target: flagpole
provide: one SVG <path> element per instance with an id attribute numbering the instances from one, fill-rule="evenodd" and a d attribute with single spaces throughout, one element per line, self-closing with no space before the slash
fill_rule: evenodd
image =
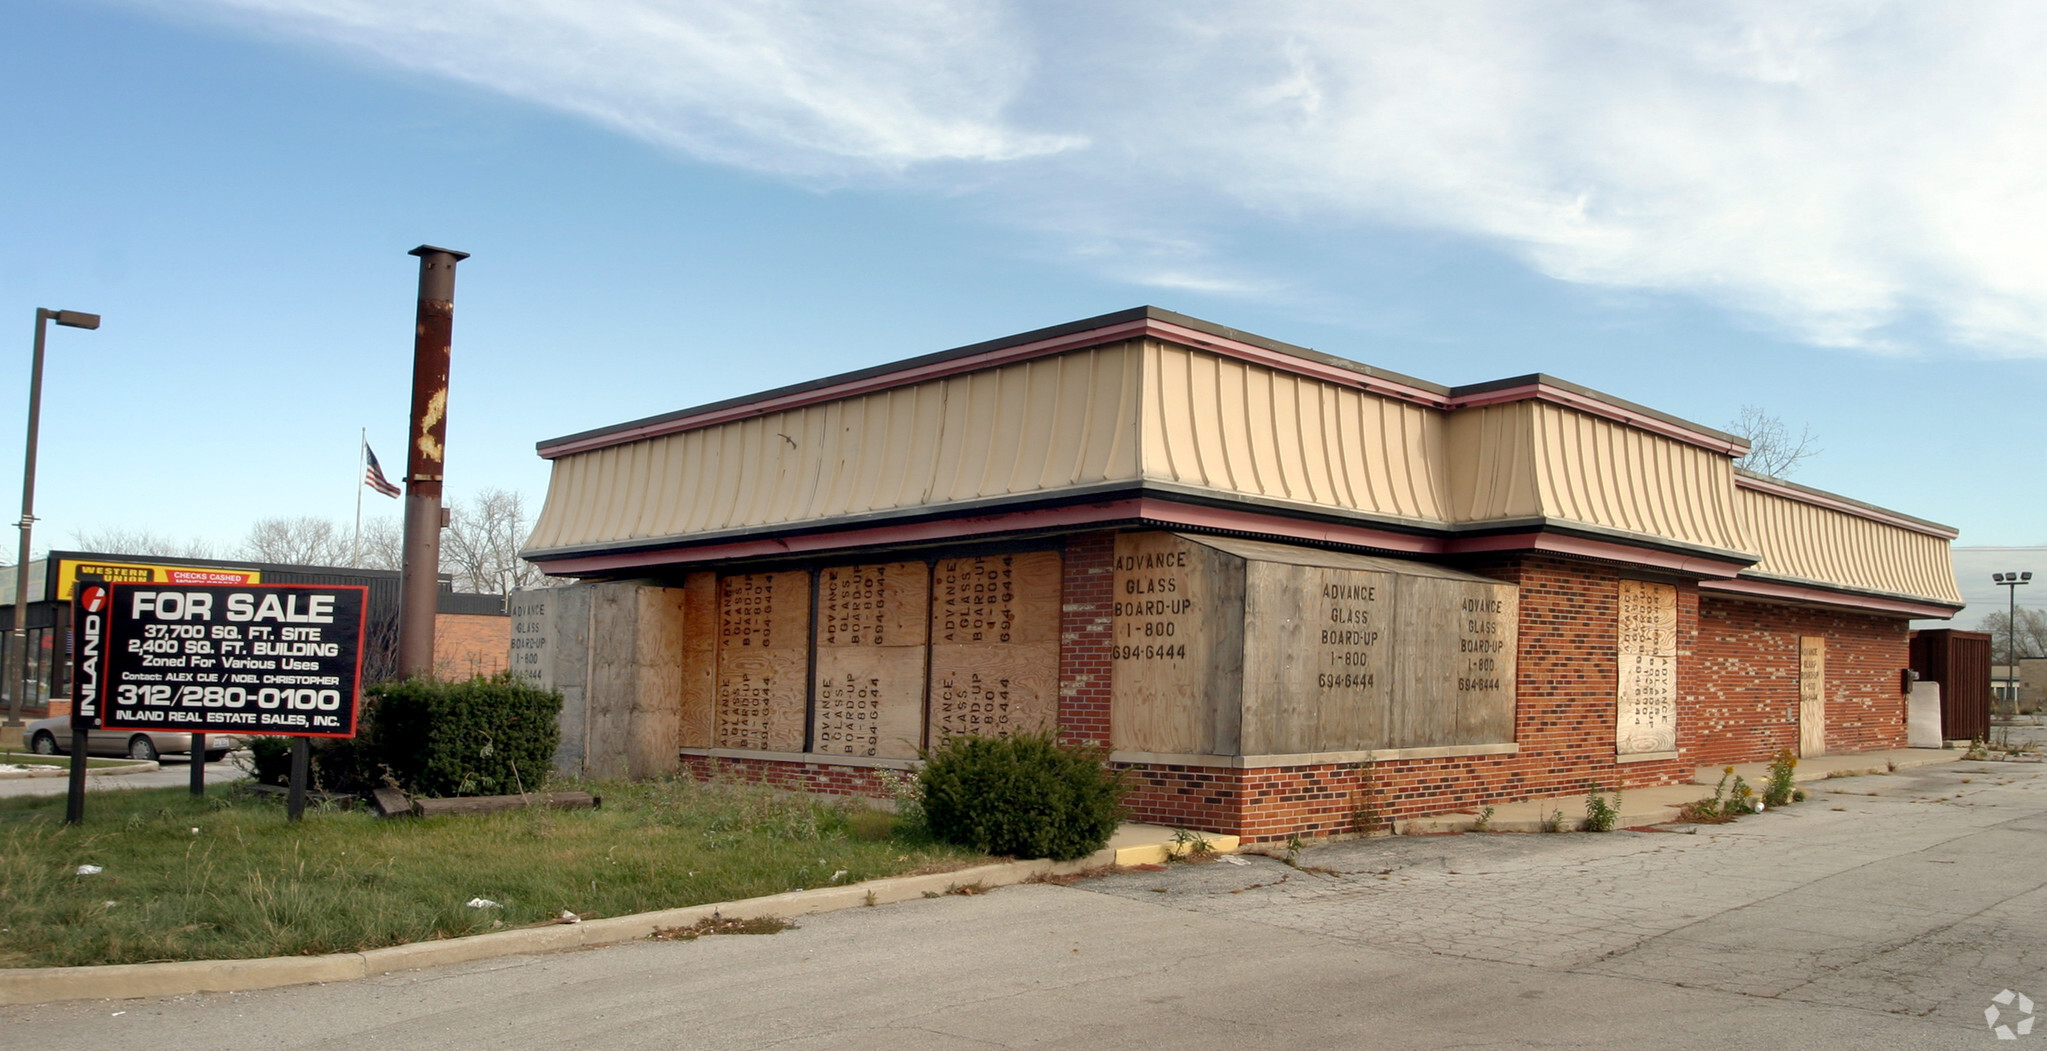
<path id="1" fill-rule="evenodd" d="M 366 484 L 366 426 L 361 431 L 359 437 L 358 466 L 355 489 L 357 496 L 352 564 L 352 568 L 360 568 L 360 542 L 362 507 L 362 491 Z"/>

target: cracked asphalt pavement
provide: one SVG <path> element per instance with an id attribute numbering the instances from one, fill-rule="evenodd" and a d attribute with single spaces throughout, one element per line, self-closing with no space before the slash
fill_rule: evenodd
<path id="1" fill-rule="evenodd" d="M 1934 1048 L 2047 1045 L 2047 1030 L 2000 1042 L 1984 1014 L 2004 989 L 2047 1002 L 2047 766 L 2023 762 L 1967 762 L 1810 784 L 1807 802 L 1726 825 L 1593 834 L 1396 837 L 1308 848 L 1296 854 L 1118 873 L 1062 886 L 1035 885 L 815 916 L 783 935 L 635 944 L 573 953 L 509 958 L 333 985 L 160 1000 L 89 1001 L 0 1009 L 0 1045 L 153 1048 L 185 1031 L 221 1047 L 310 1048 L 410 1047 L 501 1048 L 514 1041 L 583 1048 L 1096 1046 L 1137 1042 L 1202 1047 L 1321 1044 L 1384 1047 Z M 2020 1022 L 2017 1003 L 2004 1004 L 1999 1021 Z"/>

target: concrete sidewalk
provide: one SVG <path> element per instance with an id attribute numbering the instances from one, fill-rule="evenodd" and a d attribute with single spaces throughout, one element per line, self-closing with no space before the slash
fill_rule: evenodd
<path id="1" fill-rule="evenodd" d="M 1794 777 L 1800 785 L 1832 778 L 1880 774 L 1962 760 L 1966 753 L 1950 749 L 1898 749 L 1800 759 Z M 1677 820 L 1682 805 L 1712 796 L 1727 767 L 1699 767 L 1691 783 L 1625 790 L 1616 827 L 1630 828 L 1664 824 Z M 1585 796 L 1584 792 L 1495 805 L 1486 830 L 1509 832 L 1542 832 L 1555 820 L 1564 831 L 1575 831 L 1584 820 Z M 1397 822 L 1400 834 L 1436 834 L 1476 830 L 1481 818 L 1477 811 L 1455 811 Z M 1770 775 L 1767 762 L 1734 765 L 1733 774 L 1741 778 L 1760 795 Z M 1603 786 L 1602 795 L 1610 795 L 1610 786 Z"/>

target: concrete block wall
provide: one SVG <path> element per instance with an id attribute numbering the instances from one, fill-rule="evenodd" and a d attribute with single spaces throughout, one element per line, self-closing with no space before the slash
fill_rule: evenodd
<path id="1" fill-rule="evenodd" d="M 678 747 L 681 702 L 683 590 L 631 582 L 610 582 L 564 586 L 513 595 L 514 620 L 532 616 L 544 622 L 545 650 L 532 667 L 520 667 L 540 685 L 562 692 L 561 741 L 554 764 L 559 772 L 574 776 L 656 777 L 674 774 L 681 769 Z"/>

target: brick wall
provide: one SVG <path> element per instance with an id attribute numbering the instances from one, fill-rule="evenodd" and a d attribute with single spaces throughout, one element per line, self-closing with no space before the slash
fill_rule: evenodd
<path id="1" fill-rule="evenodd" d="M 1594 783 L 1604 788 L 1683 783 L 1697 767 L 1766 760 L 1781 747 L 1797 748 L 1798 636 L 1827 637 L 1828 749 L 1842 753 L 1904 746 L 1904 700 L 1898 689 L 1898 670 L 1906 666 L 1907 624 L 1901 619 L 1705 597 L 1693 585 L 1677 584 L 1678 759 L 1620 764 L 1614 753 L 1616 729 L 1618 581 L 1632 574 L 1618 564 L 1524 554 L 1489 560 L 1465 568 L 1520 585 L 1521 605 L 1517 655 L 1516 755 L 1378 762 L 1367 771 L 1340 765 L 1242 770 L 1173 766 L 1127 768 L 1136 820 L 1238 833 L 1251 841 L 1352 830 L 1360 802 L 1367 799 L 1384 821 L 1539 797 L 1582 794 Z"/>
<path id="2" fill-rule="evenodd" d="M 1827 637 L 1828 749 L 1845 752 L 1904 746 L 1904 706 L 1896 676 L 1906 664 L 1907 625 L 1900 619 L 1704 597 L 1694 585 L 1677 583 L 1678 755 L 1676 759 L 1622 764 L 1616 759 L 1618 583 L 1633 574 L 1627 566 L 1591 560 L 1525 553 L 1468 563 L 1463 568 L 1520 585 L 1515 735 L 1519 754 L 1252 769 L 1123 763 L 1132 820 L 1239 835 L 1254 842 L 1355 830 L 1362 802 L 1381 823 L 1544 796 L 1581 796 L 1594 784 L 1605 790 L 1687 782 L 1697 766 L 1765 760 L 1780 747 L 1795 747 L 1799 635 Z M 1107 743 L 1110 727 L 1113 534 L 1071 538 L 1065 547 L 1062 595 L 1059 718 L 1064 739 Z M 696 777 L 720 776 L 832 794 L 885 796 L 874 770 L 821 763 L 684 757 L 684 766 Z"/>
<path id="3" fill-rule="evenodd" d="M 888 798 L 889 794 L 880 781 L 878 771 L 871 768 L 833 765 L 819 762 L 786 761 L 748 758 L 726 758 L 685 755 L 680 758 L 683 770 L 698 781 L 734 780 L 743 783 L 828 795 L 856 796 L 881 799 Z"/>
<path id="4" fill-rule="evenodd" d="M 466 679 L 475 675 L 491 675 L 508 667 L 510 632 L 510 618 L 506 616 L 437 613 L 435 619 L 435 674 L 444 679 Z"/>
<path id="5" fill-rule="evenodd" d="M 1694 660 L 1681 668 L 1680 747 L 1691 766 L 1713 766 L 1766 760 L 1782 748 L 1797 752 L 1801 636 L 1825 637 L 1826 739 L 1828 752 L 1852 752 L 1905 747 L 1906 704 L 1899 673 L 1909 664 L 1907 623 L 1904 619 L 1731 600 L 1713 596 L 1704 600 Z"/>
<path id="6" fill-rule="evenodd" d="M 1064 550 L 1060 644 L 1058 720 L 1062 738 L 1070 743 L 1108 745 L 1110 738 L 1111 664 L 1113 649 L 1113 583 L 1114 533 L 1099 533 L 1073 538 Z"/>

